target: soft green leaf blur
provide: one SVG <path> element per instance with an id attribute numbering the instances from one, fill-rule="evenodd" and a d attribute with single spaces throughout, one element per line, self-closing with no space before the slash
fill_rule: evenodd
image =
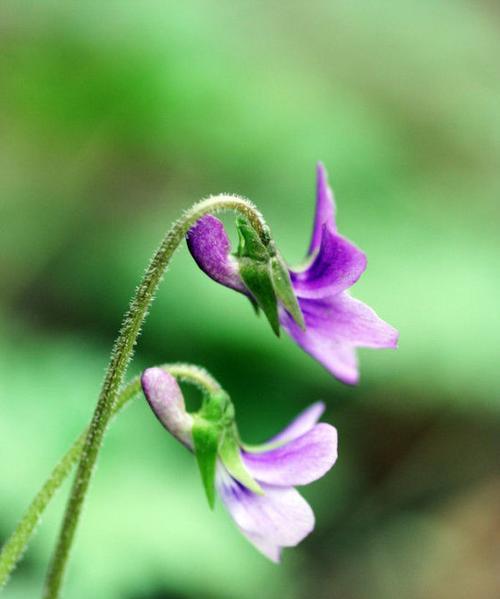
<path id="1" fill-rule="evenodd" d="M 354 389 L 341 385 L 283 335 L 278 340 L 245 300 L 200 273 L 184 246 L 176 255 L 145 326 L 130 373 L 167 361 L 190 361 L 206 367 L 232 395 L 243 440 L 257 444 L 278 431 L 296 413 L 319 398 L 327 403 L 326 419 L 339 428 L 339 463 L 325 478 L 302 490 L 316 513 L 316 531 L 296 549 L 285 551 L 280 567 L 267 562 L 240 535 L 219 504 L 214 513 L 208 509 L 194 459 L 157 422 L 142 399 L 134 402 L 116 421 L 108 434 L 79 529 L 64 595 L 73 599 L 258 598 L 377 599 L 496 599 L 500 594 L 499 456 L 500 444 L 500 174 L 500 14 L 496 2 L 466 0 L 353 2 L 345 0 L 303 2 L 204 0 L 181 2 L 35 2 L 3 0 L 0 9 L 0 540 L 5 539 L 58 458 L 90 419 L 121 317 L 153 250 L 172 221 L 193 202 L 215 192 L 233 192 L 250 198 L 265 214 L 282 255 L 292 264 L 303 260 L 312 225 L 316 160 L 325 162 L 337 198 L 339 230 L 368 253 L 368 270 L 352 291 L 402 332 L 398 352 L 361 350 L 361 384 Z M 4 593 L 6 599 L 38 597 L 69 489 L 67 484 L 49 509 L 27 554 Z M 236 242 L 233 217 L 225 218 Z"/>

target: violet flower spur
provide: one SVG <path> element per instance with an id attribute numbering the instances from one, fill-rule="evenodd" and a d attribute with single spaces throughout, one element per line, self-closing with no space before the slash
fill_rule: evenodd
<path id="1" fill-rule="evenodd" d="M 202 443 L 197 442 L 197 430 L 215 431 L 216 442 L 212 472 L 213 483 L 225 507 L 244 536 L 262 553 L 274 562 L 279 562 L 282 548 L 295 546 L 313 530 L 315 521 L 312 509 L 294 487 L 307 484 L 323 476 L 335 463 L 337 456 L 337 431 L 332 425 L 317 422 L 325 409 L 321 402 L 311 405 L 280 433 L 263 445 L 254 447 L 246 446 L 240 442 L 234 421 L 234 410 L 229 399 L 216 419 L 205 418 L 214 412 L 210 397 L 206 397 L 201 411 L 193 415 L 186 412 L 181 391 L 173 377 L 160 368 L 150 368 L 142 374 L 142 387 L 152 410 L 167 430 L 196 455 L 201 470 L 203 462 L 198 454 L 206 451 L 210 444 L 205 442 L 211 435 L 205 436 Z M 215 404 L 220 405 L 215 397 Z"/>
<path id="2" fill-rule="evenodd" d="M 361 250 L 337 232 L 334 196 L 328 184 L 326 171 L 321 163 L 317 165 L 317 181 L 316 208 L 312 235 L 305 268 L 287 270 L 292 290 L 298 304 L 300 317 L 285 303 L 278 292 L 275 298 L 279 323 L 299 346 L 322 364 L 337 378 L 346 384 L 356 384 L 359 379 L 359 373 L 356 347 L 381 348 L 396 348 L 399 334 L 393 327 L 384 321 L 368 306 L 350 295 L 348 290 L 359 278 L 366 269 L 366 256 Z M 230 243 L 221 221 L 211 215 L 205 215 L 188 231 L 187 242 L 190 252 L 200 268 L 214 280 L 246 295 L 264 310 L 269 318 L 266 308 L 248 284 L 244 276 L 242 254 L 230 255 Z"/>

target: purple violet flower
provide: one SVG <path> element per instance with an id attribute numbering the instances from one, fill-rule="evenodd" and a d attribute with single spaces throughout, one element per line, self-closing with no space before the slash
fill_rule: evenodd
<path id="1" fill-rule="evenodd" d="M 257 549 L 274 562 L 279 562 L 282 547 L 295 547 L 313 530 L 315 522 L 311 507 L 294 487 L 305 485 L 323 476 L 333 465 L 337 458 L 337 431 L 332 425 L 317 422 L 324 411 L 324 404 L 319 402 L 312 405 L 300 414 L 280 433 L 263 445 L 252 447 L 239 444 L 239 453 L 246 471 L 256 482 L 262 492 L 256 494 L 231 474 L 219 454 L 216 464 L 216 488 L 225 507 L 242 533 Z M 175 379 L 168 373 L 160 368 L 150 368 L 143 373 L 141 381 L 145 395 L 154 413 L 167 430 L 191 451 L 196 451 L 191 434 L 196 417 L 186 412 L 182 393 Z"/>
<path id="2" fill-rule="evenodd" d="M 359 278 L 366 269 L 366 256 L 361 250 L 337 232 L 334 196 L 328 184 L 326 170 L 320 162 L 317 168 L 317 186 L 316 209 L 312 236 L 307 256 L 307 265 L 300 269 L 289 269 L 290 281 L 304 320 L 305 328 L 301 328 L 294 317 L 279 303 L 279 323 L 300 347 L 315 358 L 337 378 L 346 384 L 356 384 L 359 379 L 358 362 L 356 352 L 356 347 L 383 348 L 396 348 L 399 334 L 393 327 L 384 321 L 367 305 L 351 297 L 348 290 Z M 240 265 L 237 257 L 230 254 L 231 246 L 222 222 L 210 214 L 201 218 L 190 230 L 187 236 L 188 248 L 199 267 L 214 280 L 246 295 L 252 299 L 252 295 L 240 275 Z"/>

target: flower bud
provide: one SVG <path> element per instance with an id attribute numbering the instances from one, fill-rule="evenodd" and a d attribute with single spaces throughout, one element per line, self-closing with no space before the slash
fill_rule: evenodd
<path id="1" fill-rule="evenodd" d="M 145 370 L 141 378 L 141 384 L 148 402 L 157 418 L 169 432 L 185 445 L 190 448 L 193 446 L 191 432 L 193 425 L 193 418 L 186 410 L 183 396 L 181 390 L 174 377 L 161 368 L 156 367 Z"/>

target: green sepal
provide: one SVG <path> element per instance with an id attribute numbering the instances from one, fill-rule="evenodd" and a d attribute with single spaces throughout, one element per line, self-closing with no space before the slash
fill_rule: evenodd
<path id="1" fill-rule="evenodd" d="M 228 395 L 222 390 L 205 396 L 201 409 L 195 416 L 192 431 L 195 453 L 203 484 L 210 508 L 214 508 L 215 498 L 215 478 L 217 457 L 224 431 L 234 426 L 234 407 Z"/>
<path id="2" fill-rule="evenodd" d="M 213 509 L 215 502 L 215 483 L 216 463 L 221 432 L 220 425 L 206 420 L 202 417 L 196 416 L 192 430 L 192 434 L 196 458 L 205 491 L 210 508 Z"/>
<path id="3" fill-rule="evenodd" d="M 233 478 L 237 480 L 248 489 L 257 494 L 263 495 L 264 493 L 259 484 L 255 481 L 246 468 L 241 457 L 240 445 L 235 427 L 231 427 L 230 429 L 226 430 L 221 444 L 219 448 L 219 456 L 224 465 Z"/>
<path id="4" fill-rule="evenodd" d="M 273 287 L 276 295 L 286 309 L 300 328 L 305 331 L 305 324 L 303 315 L 293 289 L 288 269 L 278 252 L 270 259 L 271 269 L 271 278 Z"/>
<path id="5" fill-rule="evenodd" d="M 236 256 L 239 263 L 239 273 L 245 285 L 252 295 L 252 304 L 262 309 L 276 335 L 279 336 L 280 327 L 279 323 L 277 299 L 271 279 L 269 250 L 264 244 L 255 229 L 243 218 L 238 218 L 236 222 L 239 238 L 239 246 Z"/>
<path id="6" fill-rule="evenodd" d="M 202 406 L 198 413 L 194 415 L 194 423 L 191 431 L 194 444 L 194 449 L 204 488 L 210 508 L 214 508 L 216 492 L 215 482 L 217 459 L 219 458 L 232 476 L 247 488 L 257 494 L 263 494 L 262 489 L 247 470 L 241 456 L 239 437 L 235 421 L 235 414 L 234 407 L 229 397 L 222 389 L 204 397 Z"/>
<path id="7" fill-rule="evenodd" d="M 202 406 L 198 413 L 198 416 L 215 424 L 223 425 L 232 422 L 234 419 L 234 407 L 228 394 L 224 390 L 220 390 L 205 396 Z"/>
<path id="8" fill-rule="evenodd" d="M 239 273 L 245 285 L 251 293 L 257 304 L 263 311 L 267 318 L 275 334 L 279 337 L 280 331 L 280 326 L 278 312 L 278 305 L 276 295 L 272 284 L 269 262 L 258 262 L 248 258 L 241 258 L 239 261 Z"/>
<path id="9" fill-rule="evenodd" d="M 278 308 L 278 299 L 283 304 L 284 308 L 288 311 L 299 327 L 305 330 L 305 324 L 303 316 L 292 286 L 288 269 L 271 239 L 266 245 L 255 230 L 244 218 L 239 218 L 236 224 L 239 236 L 239 246 L 236 256 L 239 263 L 239 273 L 245 285 L 250 292 L 258 306 L 263 310 L 275 334 L 279 336 L 280 326 Z"/>
<path id="10" fill-rule="evenodd" d="M 252 296 L 248 295 L 247 296 L 247 297 L 254 311 L 256 316 L 259 316 L 260 312 L 260 309 L 258 304 Z"/>
<path id="11" fill-rule="evenodd" d="M 253 260 L 266 262 L 269 256 L 268 251 L 255 229 L 250 225 L 246 219 L 239 217 L 236 222 L 239 239 L 239 244 L 237 252 L 237 257 L 247 257 Z"/>

